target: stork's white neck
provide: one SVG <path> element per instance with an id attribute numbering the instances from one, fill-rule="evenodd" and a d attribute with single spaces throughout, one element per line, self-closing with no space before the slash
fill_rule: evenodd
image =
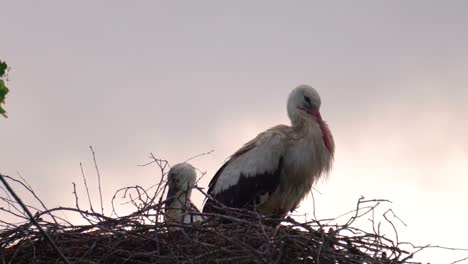
<path id="1" fill-rule="evenodd" d="M 185 206 L 190 204 L 190 199 L 192 190 L 190 189 L 186 191 L 181 189 L 179 189 L 175 191 L 175 193 L 174 197 L 170 198 L 171 200 L 168 206 L 168 208 L 174 208 L 176 209 L 185 207 Z"/>
<path id="2" fill-rule="evenodd" d="M 291 121 L 291 126 L 296 130 L 300 130 L 312 128 L 317 127 L 319 128 L 322 136 L 323 143 L 330 154 L 333 156 L 335 147 L 334 144 L 333 137 L 329 128 L 325 121 L 324 122 L 319 111 L 311 114 L 300 110 L 300 109 L 294 108 L 292 111 L 288 111 L 289 116 Z"/>
<path id="3" fill-rule="evenodd" d="M 167 215 L 166 221 L 171 222 L 181 222 L 184 214 L 186 214 L 188 210 L 189 210 L 191 205 L 190 198 L 191 194 L 191 190 L 185 191 L 178 189 L 176 193 L 173 198 L 168 198 L 172 200 L 166 205 L 166 217 Z"/>

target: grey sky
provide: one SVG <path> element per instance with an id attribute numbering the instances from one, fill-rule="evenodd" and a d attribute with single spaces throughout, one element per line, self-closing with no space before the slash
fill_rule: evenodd
<path id="1" fill-rule="evenodd" d="M 342 211 L 324 209 L 324 214 L 336 215 L 349 208 L 360 195 L 383 195 L 402 207 L 405 219 L 421 219 L 408 208 L 414 208 L 414 201 L 434 201 L 444 194 L 468 201 L 468 125 L 465 120 L 468 112 L 468 3 L 464 1 L 301 1 L 288 2 L 270 1 L 237 1 L 229 3 L 218 1 L 100 1 L 65 2 L 61 1 L 12 1 L 2 4 L 2 39 L 0 43 L 0 58 L 6 60 L 13 69 L 8 84 L 11 89 L 6 106 L 10 119 L 1 120 L 0 171 L 12 175 L 20 171 L 49 204 L 72 203 L 71 181 L 80 182 L 79 161 L 83 162 L 91 178 L 92 167 L 88 145 L 94 145 L 106 184 L 105 197 L 110 197 L 115 189 L 128 184 L 150 185 L 156 181 L 156 169 L 134 166 L 146 162 L 150 151 L 175 163 L 214 148 L 212 155 L 195 160 L 195 165 L 209 173 L 201 183 L 204 187 L 221 163 L 241 145 L 261 131 L 278 123 L 287 123 L 285 103 L 288 92 L 298 84 L 306 83 L 316 87 L 322 97 L 322 115 L 330 124 L 337 146 L 336 165 L 330 179 L 317 187 L 323 194 L 320 202 L 327 208 L 337 203 L 344 207 Z M 454 218 L 468 219 L 451 210 Z M 417 214 L 429 217 L 436 212 L 428 212 Z M 433 240 L 443 242 L 443 234 Z M 340 198 L 351 202 L 339 203 Z"/>

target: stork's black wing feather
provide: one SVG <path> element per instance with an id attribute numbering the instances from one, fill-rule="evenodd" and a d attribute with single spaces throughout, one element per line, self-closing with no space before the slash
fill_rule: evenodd
<path id="1" fill-rule="evenodd" d="M 204 212 L 216 212 L 214 205 L 217 205 L 216 200 L 224 205 L 229 207 L 253 209 L 262 195 L 274 192 L 280 184 L 280 176 L 283 172 L 283 157 L 287 144 L 286 135 L 290 128 L 283 125 L 279 125 L 257 135 L 257 137 L 247 143 L 233 155 L 229 159 L 216 173 L 209 185 L 208 193 L 215 201 L 211 199 L 207 200 L 203 209 Z M 225 184 L 228 186 L 219 186 L 219 184 Z"/>
<path id="2" fill-rule="evenodd" d="M 203 209 L 203 212 L 217 212 L 216 208 L 212 205 L 219 207 L 218 202 L 227 207 L 240 208 L 251 210 L 253 210 L 256 204 L 260 203 L 260 197 L 265 194 L 270 194 L 274 192 L 279 185 L 280 177 L 283 168 L 283 159 L 280 157 L 276 169 L 272 172 L 266 172 L 262 174 L 258 174 L 253 176 L 248 176 L 241 174 L 238 181 L 235 185 L 231 186 L 225 190 L 215 194 L 212 193 L 217 178 L 221 175 L 224 168 L 228 165 L 229 161 L 224 164 L 218 171 L 210 183 L 208 192 L 216 201 L 209 199 L 207 200 Z"/>

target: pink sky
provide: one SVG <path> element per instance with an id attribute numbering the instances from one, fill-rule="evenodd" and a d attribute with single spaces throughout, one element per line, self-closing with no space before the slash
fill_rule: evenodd
<path id="1" fill-rule="evenodd" d="M 400 240 L 467 248 L 468 196 L 468 91 L 468 4 L 463 1 L 352 1 L 333 2 L 298 1 L 289 4 L 269 1 L 244 1 L 228 4 L 215 1 L 179 2 L 143 1 L 131 4 L 124 1 L 110 1 L 65 3 L 61 1 L 21 2 L 2 3 L 2 40 L 0 44 L 0 57 L 12 66 L 9 85 L 11 89 L 6 106 L 10 119 L 1 119 L 0 172 L 15 176 L 17 171 L 26 177 L 49 206 L 74 205 L 71 182 L 81 183 L 79 163 L 83 162 L 86 173 L 93 180 L 93 166 L 88 146 L 94 145 L 102 172 L 106 203 L 118 187 L 137 184 L 149 186 L 158 180 L 156 168 L 135 166 L 147 162 L 150 152 L 173 163 L 210 150 L 216 151 L 192 162 L 208 174 L 199 184 L 204 187 L 227 157 L 258 133 L 278 123 L 288 123 L 284 107 L 288 92 L 298 84 L 306 83 L 315 87 L 322 96 L 322 114 L 331 127 L 337 146 L 335 167 L 328 180 L 318 184 L 316 197 L 318 218 L 336 216 L 351 209 L 360 196 L 393 200 L 392 208 L 409 226 L 401 226 Z M 451 252 L 428 251 L 419 260 L 445 264 L 468 255 Z M 300 210 L 311 212 L 311 202 L 306 200 Z M 201 195 L 195 194 L 195 203 L 201 207 Z"/>

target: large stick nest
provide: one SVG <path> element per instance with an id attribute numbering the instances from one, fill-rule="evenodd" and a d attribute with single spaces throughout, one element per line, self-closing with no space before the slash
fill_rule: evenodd
<path id="1" fill-rule="evenodd" d="M 375 208 L 385 200 L 370 200 L 360 199 L 347 222 L 341 225 L 329 224 L 329 220 L 299 222 L 290 217 L 280 221 L 279 228 L 271 227 L 272 219 L 267 219 L 256 213 L 238 209 L 222 208 L 223 214 L 200 214 L 206 218 L 202 222 L 191 224 L 169 224 L 164 221 L 163 199 L 165 190 L 163 176 L 150 196 L 148 190 L 138 186 L 119 189 L 114 196 L 113 202 L 117 194 L 137 193 L 136 197 L 131 197 L 129 202 L 136 207 L 135 212 L 125 216 L 118 216 L 114 211 L 109 217 L 93 209 L 90 201 L 90 210 L 81 210 L 75 190 L 76 207 L 72 208 L 64 207 L 49 209 L 43 204 L 26 181 L 3 175 L 3 178 L 26 190 L 40 202 L 41 208 L 26 206 L 34 215 L 28 216 L 20 206 L 21 204 L 4 189 L 5 197 L 0 197 L 5 206 L 0 207 L 0 212 L 7 213 L 21 219 L 21 223 L 12 223 L 0 220 L 0 258 L 2 263 L 249 263 L 410 263 L 413 254 L 403 249 L 404 244 L 387 238 L 377 228 L 369 232 L 353 227 L 354 220 L 373 213 Z M 65 213 L 74 213 L 79 215 L 87 224 L 74 224 L 61 217 Z M 154 159 L 164 177 L 168 167 L 165 161 Z"/>

